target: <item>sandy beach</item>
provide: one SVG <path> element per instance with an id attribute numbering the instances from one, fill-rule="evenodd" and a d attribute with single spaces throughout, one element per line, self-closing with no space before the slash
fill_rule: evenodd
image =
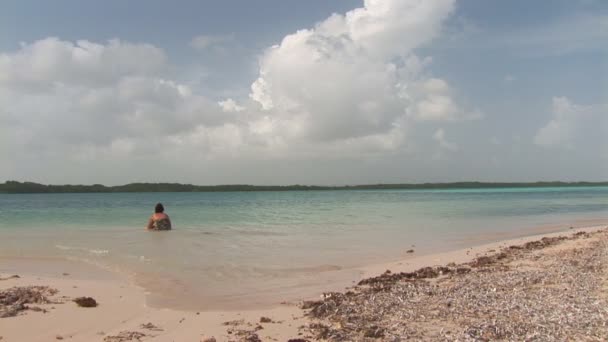
<path id="1" fill-rule="evenodd" d="M 7 341 L 195 341 L 214 340 L 219 341 L 386 340 L 393 341 L 410 338 L 418 340 L 601 340 L 608 336 L 608 328 L 604 325 L 608 317 L 606 291 L 608 283 L 605 270 L 608 259 L 608 232 L 605 225 L 502 241 L 450 252 L 416 256 L 415 250 L 399 261 L 369 266 L 361 269 L 351 288 L 345 289 L 327 288 L 338 292 L 330 292 L 303 302 L 285 303 L 272 309 L 220 311 L 184 311 L 146 306 L 146 292 L 121 276 L 74 262 L 32 259 L 0 259 L 0 341 Z M 80 297 L 93 297 L 96 307 L 81 307 L 72 300 Z"/>

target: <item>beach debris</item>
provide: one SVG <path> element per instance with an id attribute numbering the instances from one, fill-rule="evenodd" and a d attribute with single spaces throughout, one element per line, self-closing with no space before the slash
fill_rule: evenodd
<path id="1" fill-rule="evenodd" d="M 140 328 L 149 330 L 154 331 L 163 331 L 163 329 L 157 326 L 150 322 L 148 323 L 142 324 L 141 323 Z"/>
<path id="2" fill-rule="evenodd" d="M 241 340 L 244 342 L 262 342 L 262 341 L 256 333 L 250 332 L 244 336 Z"/>
<path id="3" fill-rule="evenodd" d="M 261 325 L 257 324 L 247 323 L 242 319 L 240 320 L 236 320 L 224 322 L 223 325 L 228 326 L 227 330 L 227 334 L 234 338 L 229 341 L 257 342 L 260 342 L 261 340 L 257 334 L 257 331 L 264 329 Z"/>
<path id="4" fill-rule="evenodd" d="M 96 300 L 94 298 L 90 297 L 79 297 L 72 300 L 80 307 L 96 307 L 98 304 Z"/>
<path id="5" fill-rule="evenodd" d="M 238 341 L 249 342 L 260 342 L 261 340 L 257 334 L 255 330 L 239 329 L 235 328 L 231 328 L 227 330 L 227 333 L 232 336 Z"/>
<path id="6" fill-rule="evenodd" d="M 63 340 L 63 337 L 60 335 L 56 335 L 55 339 L 56 338 L 58 340 Z"/>
<path id="7" fill-rule="evenodd" d="M 10 275 L 12 276 L 4 277 L 0 277 L 0 281 L 12 279 L 17 279 L 21 277 L 18 275 Z"/>
<path id="8" fill-rule="evenodd" d="M 202 338 L 201 336 L 201 342 L 216 342 L 216 338 L 212 336 L 210 337 L 203 336 Z"/>
<path id="9" fill-rule="evenodd" d="M 436 278 L 442 275 L 446 275 L 454 273 L 458 273 L 458 267 L 453 267 L 441 266 L 439 267 L 424 267 L 412 272 L 404 272 L 396 273 L 386 272 L 379 276 L 361 280 L 358 285 L 384 286 L 385 287 L 389 286 L 399 281 L 406 280 L 418 280 L 423 279 Z"/>
<path id="10" fill-rule="evenodd" d="M 271 318 L 262 316 L 260 319 L 260 323 L 271 323 L 273 322 Z"/>
<path id="11" fill-rule="evenodd" d="M 228 321 L 222 323 L 222 325 L 229 326 L 236 326 L 244 324 L 244 320 L 242 319 L 238 320 Z"/>
<path id="12" fill-rule="evenodd" d="M 405 252 L 407 253 L 414 253 L 414 250 L 412 249 L 410 249 Z"/>
<path id="13" fill-rule="evenodd" d="M 414 272 L 400 273 L 387 272 L 377 277 L 362 280 L 355 288 L 343 293 L 333 292 L 319 300 L 302 302 L 301 307 L 307 309 L 306 316 L 311 322 L 300 329 L 311 335 L 313 340 L 348 341 L 450 340 L 473 341 L 506 340 L 542 340 L 551 341 L 574 340 L 604 340 L 608 333 L 608 298 L 604 295 L 608 277 L 608 230 L 593 233 L 545 238 L 516 246 L 505 247 L 496 253 L 478 257 L 471 262 L 462 264 L 451 263 L 446 266 L 422 268 Z M 550 248 L 565 240 L 586 239 L 576 244 L 565 244 L 555 248 Z"/>
<path id="14" fill-rule="evenodd" d="M 47 313 L 49 311 L 45 309 L 37 306 L 29 306 L 28 309 L 32 311 L 37 312 Z"/>
<path id="15" fill-rule="evenodd" d="M 25 286 L 21 287 L 14 287 L 0 291 L 0 318 L 12 317 L 17 315 L 23 310 L 33 309 L 26 304 L 58 304 L 58 303 L 50 300 L 49 297 L 55 295 L 58 291 L 47 286 Z"/>
<path id="16" fill-rule="evenodd" d="M 384 336 L 384 329 L 379 327 L 375 325 L 368 327 L 363 331 L 363 333 L 364 337 L 379 338 L 385 337 Z"/>
<path id="17" fill-rule="evenodd" d="M 105 342 L 117 342 L 138 341 L 142 341 L 142 338 L 146 337 L 147 335 L 143 333 L 139 332 L 131 331 L 123 331 L 116 335 L 107 336 L 102 340 Z"/>

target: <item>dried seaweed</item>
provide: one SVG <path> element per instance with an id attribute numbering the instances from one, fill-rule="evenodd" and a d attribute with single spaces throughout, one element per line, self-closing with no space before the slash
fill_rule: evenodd
<path id="1" fill-rule="evenodd" d="M 42 304 L 57 303 L 50 300 L 49 297 L 55 295 L 58 291 L 47 286 L 24 286 L 22 287 L 14 287 L 0 291 L 0 318 L 10 317 L 18 315 L 22 311 L 30 309 L 42 311 L 40 308 L 27 306 L 27 304 Z"/>
<path id="2" fill-rule="evenodd" d="M 131 331 L 123 331 L 118 334 L 118 335 L 107 336 L 102 340 L 105 342 L 117 342 L 138 341 L 142 341 L 142 338 L 146 337 L 147 335 L 143 333 L 139 332 Z"/>

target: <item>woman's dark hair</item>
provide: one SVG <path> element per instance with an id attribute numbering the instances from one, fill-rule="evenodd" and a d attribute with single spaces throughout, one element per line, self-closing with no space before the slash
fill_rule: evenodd
<path id="1" fill-rule="evenodd" d="M 164 207 L 161 203 L 157 203 L 155 207 L 155 213 L 163 213 L 164 211 Z"/>

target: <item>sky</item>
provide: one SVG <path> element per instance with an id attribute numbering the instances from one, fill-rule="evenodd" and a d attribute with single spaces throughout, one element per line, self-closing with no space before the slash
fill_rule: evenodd
<path id="1" fill-rule="evenodd" d="M 599 0 L 513 1 L 485 0 L 409 0 L 209 1 L 109 0 L 101 2 L 73 0 L 51 1 L 7 0 L 0 14 L 0 179 L 59 184 L 123 184 L 133 182 L 174 182 L 200 184 L 314 184 L 325 185 L 470 181 L 608 181 L 608 1 Z"/>

